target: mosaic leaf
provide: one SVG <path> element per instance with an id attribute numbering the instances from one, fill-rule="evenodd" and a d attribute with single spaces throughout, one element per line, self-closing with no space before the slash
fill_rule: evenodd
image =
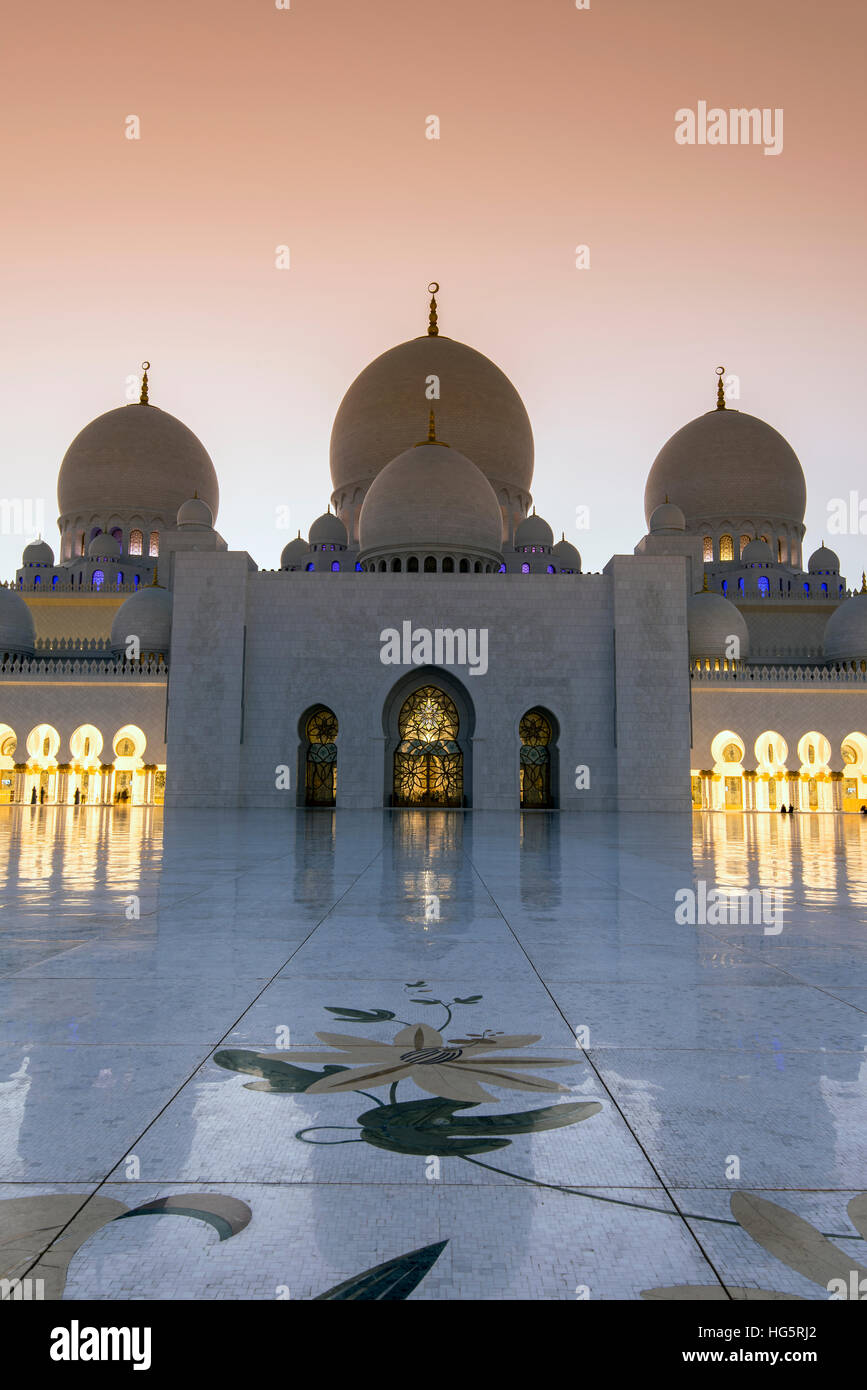
<path id="1" fill-rule="evenodd" d="M 443 1156 L 490 1152 L 509 1145 L 509 1135 L 537 1132 L 577 1123 L 602 1110 L 599 1102 L 566 1103 L 524 1112 L 501 1115 L 480 1115 L 457 1117 L 455 1111 L 477 1108 L 473 1103 L 431 1098 L 425 1100 L 399 1103 L 370 1110 L 358 1117 L 363 1139 L 374 1146 L 405 1153 Z"/>
<path id="2" fill-rule="evenodd" d="M 357 1022 L 382 1022 L 394 1019 L 395 1015 L 392 1011 L 384 1010 L 365 1011 L 339 1006 L 325 1006 L 327 1010 L 337 1016 L 340 1021 Z"/>
<path id="3" fill-rule="evenodd" d="M 862 1192 L 850 1200 L 847 1209 L 850 1219 L 862 1237 L 867 1241 L 867 1192 Z"/>
<path id="4" fill-rule="evenodd" d="M 449 1242 L 445 1240 L 418 1249 L 374 1267 L 318 1295 L 314 1301 L 329 1300 L 365 1300 L 388 1301 L 405 1300 L 425 1277 Z"/>
<path id="5" fill-rule="evenodd" d="M 218 1193 L 189 1193 L 160 1198 L 123 1213 L 114 1219 L 118 1220 L 143 1215 L 180 1215 L 204 1221 L 214 1227 L 223 1241 L 243 1230 L 251 1219 L 252 1214 L 248 1205 L 238 1199 Z"/>
<path id="6" fill-rule="evenodd" d="M 850 1271 L 855 1268 L 860 1276 L 867 1275 L 867 1271 L 840 1250 L 809 1223 L 785 1208 L 750 1193 L 738 1192 L 733 1195 L 730 1202 L 732 1213 L 738 1222 L 758 1244 L 790 1268 L 825 1288 L 832 1279 L 848 1280 Z"/>
<path id="7" fill-rule="evenodd" d="M 298 1093 L 304 1091 L 315 1082 L 330 1074 L 349 1069 L 342 1066 L 330 1065 L 319 1071 L 305 1069 L 254 1051 L 239 1049 L 225 1049 L 215 1054 L 213 1059 L 216 1064 L 227 1069 L 262 1077 L 261 1081 L 246 1084 L 245 1088 L 274 1093 Z"/>

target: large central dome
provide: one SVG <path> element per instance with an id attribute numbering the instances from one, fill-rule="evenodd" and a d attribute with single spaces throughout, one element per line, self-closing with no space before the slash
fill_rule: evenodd
<path id="1" fill-rule="evenodd" d="M 447 337 L 426 335 L 396 346 L 375 359 L 353 382 L 339 407 L 332 430 L 330 457 L 335 506 L 352 535 L 357 523 L 357 509 L 352 506 L 357 489 L 363 494 L 379 472 L 417 439 L 419 424 L 432 404 L 436 410 L 438 427 L 454 448 L 473 460 L 485 475 L 509 513 L 525 514 L 533 475 L 534 444 L 529 418 L 520 396 L 505 374 L 482 353 Z M 438 378 L 438 398 L 426 395 L 432 377 Z"/>

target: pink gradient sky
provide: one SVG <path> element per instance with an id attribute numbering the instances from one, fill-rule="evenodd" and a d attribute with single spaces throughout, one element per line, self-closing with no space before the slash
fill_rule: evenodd
<path id="1" fill-rule="evenodd" d="M 20 7 L 7 19 L 0 73 L 3 188 L 2 495 L 46 498 L 47 538 L 56 546 L 56 472 L 69 441 L 88 420 L 125 400 L 126 377 L 151 359 L 151 401 L 181 417 L 205 442 L 221 478 L 220 532 L 270 569 L 287 539 L 325 509 L 331 490 L 327 450 L 333 414 L 352 379 L 380 351 L 426 330 L 427 281 L 440 280 L 440 330 L 492 356 L 519 388 L 535 428 L 537 507 L 596 570 L 643 535 L 643 483 L 658 448 L 677 427 L 714 404 L 717 363 L 741 377 L 741 407 L 778 427 L 799 454 L 808 480 L 807 555 L 826 532 L 827 500 L 867 486 L 864 464 L 863 63 L 867 26 L 863 6 L 787 0 L 592 0 L 589 12 L 566 0 L 294 0 L 288 12 L 268 0 L 156 0 L 141 6 L 95 1 Z M 753 147 L 678 147 L 673 113 L 702 99 L 713 105 L 784 108 L 785 149 L 776 159 Z M 830 536 L 851 583 L 867 561 L 867 537 Z M 0 535 L 0 575 L 11 578 L 26 537 Z M 124 118 L 134 112 L 143 122 L 140 142 L 124 139 Z M 591 245 L 591 270 L 575 270 L 576 244 Z M 291 246 L 292 270 L 274 269 L 277 244 Z M 425 140 L 425 116 L 441 118 L 442 140 Z M 575 530 L 576 507 L 590 506 L 591 529 Z M 277 530 L 277 508 L 289 504 L 292 530 Z"/>

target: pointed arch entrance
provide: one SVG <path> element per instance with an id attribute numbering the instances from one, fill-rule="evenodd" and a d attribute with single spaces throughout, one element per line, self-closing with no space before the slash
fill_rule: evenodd
<path id="1" fill-rule="evenodd" d="M 336 805 L 338 720 L 333 711 L 324 706 L 317 706 L 302 719 L 302 733 L 304 749 L 304 805 L 311 807 L 332 807 Z"/>
<path id="2" fill-rule="evenodd" d="M 386 735 L 386 804 L 396 807 L 463 808 L 471 804 L 471 741 L 474 719 L 472 705 L 461 684 L 445 672 L 431 667 L 412 674 L 397 685 L 386 703 L 384 722 Z"/>
<path id="3" fill-rule="evenodd" d="M 524 713 L 519 725 L 520 748 L 520 809 L 551 809 L 556 806 L 557 778 L 556 755 L 556 726 L 553 716 L 547 711 L 537 706 Z"/>

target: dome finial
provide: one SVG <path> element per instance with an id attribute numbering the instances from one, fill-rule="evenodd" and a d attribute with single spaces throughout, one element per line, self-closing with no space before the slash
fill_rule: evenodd
<path id="1" fill-rule="evenodd" d="M 726 371 L 725 367 L 718 367 L 715 372 L 719 378 L 717 392 L 717 401 L 716 410 L 726 410 L 726 405 L 725 393 L 723 379 Z"/>
<path id="2" fill-rule="evenodd" d="M 435 413 L 432 408 L 429 413 L 429 420 L 428 437 L 423 441 L 421 441 L 413 447 L 420 447 L 424 445 L 436 444 L 442 447 L 451 447 L 442 441 L 438 440 L 436 436 Z"/>
<path id="3" fill-rule="evenodd" d="M 438 324 L 436 294 L 439 292 L 440 286 L 438 282 L 429 282 L 428 290 L 431 295 L 429 318 L 428 336 L 438 336 L 439 333 Z"/>
<path id="4" fill-rule="evenodd" d="M 152 580 L 151 583 L 151 587 L 163 587 L 158 584 L 158 565 L 156 561 L 155 561 Z"/>
<path id="5" fill-rule="evenodd" d="M 867 575 L 862 569 L 862 580 L 861 593 L 867 593 Z"/>
<path id="6" fill-rule="evenodd" d="M 142 369 L 143 373 L 141 387 L 140 404 L 145 405 L 149 405 L 148 390 L 148 371 L 151 364 L 146 360 L 142 362 Z"/>

